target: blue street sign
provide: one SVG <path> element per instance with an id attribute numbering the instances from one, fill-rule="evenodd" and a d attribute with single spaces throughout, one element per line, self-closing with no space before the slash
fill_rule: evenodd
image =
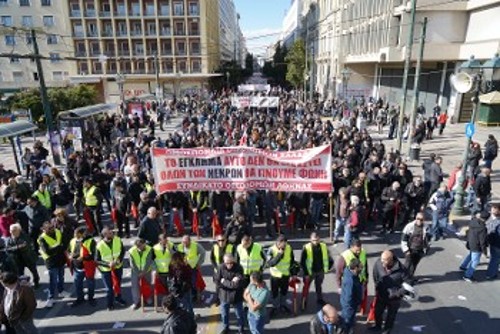
<path id="1" fill-rule="evenodd" d="M 472 138 L 475 132 L 475 127 L 473 123 L 467 123 L 465 129 L 465 134 L 467 138 Z"/>

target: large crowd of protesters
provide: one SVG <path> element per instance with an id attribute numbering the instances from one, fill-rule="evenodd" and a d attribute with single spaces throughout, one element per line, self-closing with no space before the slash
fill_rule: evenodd
<path id="1" fill-rule="evenodd" d="M 206 286 L 200 269 L 206 259 L 210 261 L 215 287 L 213 302 L 220 306 L 222 333 L 229 333 L 229 308 L 235 309 L 240 334 L 248 327 L 252 334 L 265 333 L 266 318 L 314 311 L 310 326 L 310 333 L 353 333 L 358 310 L 375 324 L 370 330 L 390 333 L 402 299 L 413 297 L 417 266 L 434 242 L 455 232 L 448 221 L 456 192 L 462 187 L 467 190 L 466 205 L 471 210 L 472 218 L 467 235 L 469 254 L 460 265 L 464 280 L 472 282 L 481 254 L 489 253 L 488 280 L 497 278 L 500 255 L 500 205 L 491 201 L 491 169 L 498 152 L 497 140 L 491 134 L 482 151 L 480 143 L 472 142 L 466 168 L 459 163 L 453 171 L 442 171 L 443 158 L 433 152 L 424 161 L 420 170 L 413 174 L 401 153 L 385 147 L 381 134 L 390 139 L 397 136 L 398 107 L 381 100 L 359 98 L 346 101 L 301 102 L 293 93 L 275 89 L 269 94 L 279 97 L 279 108 L 235 108 L 228 93 L 208 97 L 188 96 L 163 102 L 144 102 L 142 112 L 126 116 L 126 105 L 115 114 L 88 121 L 81 149 L 76 150 L 72 137 L 63 137 L 62 148 L 66 162 L 64 166 L 50 166 L 48 149 L 39 141 L 25 150 L 22 159 L 24 171 L 22 176 L 0 165 L 0 248 L 0 280 L 4 289 L 0 315 L 8 333 L 37 333 L 32 317 L 36 304 L 34 290 L 42 286 L 37 266 L 43 263 L 49 272 L 48 297 L 43 306 L 50 308 L 62 298 L 69 298 L 70 291 L 65 291 L 65 271 L 71 271 L 74 291 L 70 306 L 75 308 L 87 303 L 92 307 L 109 310 L 129 306 L 135 310 L 160 300 L 167 317 L 161 333 L 196 333 L 195 308 Z M 244 145 L 267 150 L 282 151 L 313 148 L 325 144 L 332 144 L 332 194 L 285 192 L 263 190 L 239 192 L 207 191 L 156 193 L 150 151 L 153 146 L 170 148 L 223 147 Z M 447 122 L 447 114 L 436 106 L 430 114 L 420 105 L 414 131 L 408 131 L 408 119 L 404 120 L 403 136 L 418 144 L 433 138 L 435 128 L 442 135 Z M 384 251 L 370 271 L 363 242 L 366 235 L 391 233 L 401 231 L 401 246 L 405 259 L 401 262 L 391 251 Z M 322 287 L 325 275 L 333 269 L 340 296 L 340 306 L 325 299 Z M 336 246 L 346 248 L 335 262 L 326 243 L 320 240 L 331 218 L 334 223 L 332 237 Z M 295 259 L 292 247 L 288 242 L 292 230 L 311 239 L 303 245 L 300 258 Z M 121 283 L 124 266 L 131 269 L 131 301 L 123 296 Z M 98 302 L 94 295 L 98 270 L 106 290 L 106 300 Z M 298 304 L 292 307 L 286 302 L 289 291 L 296 291 L 300 279 L 304 282 Z M 200 238 L 214 238 L 213 248 L 205 249 L 193 233 L 194 218 L 198 221 Z M 182 119 L 180 128 L 166 135 L 162 131 L 171 118 Z M 309 288 L 314 281 L 317 304 L 308 305 Z M 370 278 L 374 281 L 376 290 L 370 304 L 367 289 Z M 266 249 L 258 241 L 273 240 L 272 246 Z M 127 248 L 124 239 L 131 239 L 134 246 Z M 268 285 L 263 276 L 264 272 L 270 276 Z"/>

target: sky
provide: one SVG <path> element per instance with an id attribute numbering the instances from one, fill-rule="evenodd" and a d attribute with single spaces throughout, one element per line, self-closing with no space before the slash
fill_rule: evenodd
<path id="1" fill-rule="evenodd" d="M 250 53 L 257 55 L 264 55 L 266 52 L 266 46 L 277 41 L 282 25 L 282 21 L 285 15 L 286 11 L 290 6 L 292 0 L 234 0 L 235 4 L 236 10 L 240 15 L 240 26 L 247 41 L 247 47 Z M 259 38 L 254 38 L 257 36 L 267 35 L 268 34 L 274 34 L 271 36 Z"/>

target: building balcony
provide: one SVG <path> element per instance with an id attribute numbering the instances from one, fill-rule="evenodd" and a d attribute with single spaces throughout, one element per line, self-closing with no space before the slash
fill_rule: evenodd
<path id="1" fill-rule="evenodd" d="M 85 51 L 76 51 L 75 54 L 76 57 L 87 57 L 87 52 Z"/>
<path id="2" fill-rule="evenodd" d="M 102 37 L 113 37 L 113 31 L 109 30 L 107 31 L 102 31 L 101 34 Z"/>
<path id="3" fill-rule="evenodd" d="M 109 17 L 111 16 L 111 12 L 109 11 L 100 11 L 99 16 L 102 17 Z"/>
<path id="4" fill-rule="evenodd" d="M 76 38 L 82 38 L 84 37 L 84 33 L 81 31 L 77 31 L 73 32 L 73 37 Z"/>
<path id="5" fill-rule="evenodd" d="M 117 54 L 120 56 L 130 56 L 130 50 L 118 50 Z"/>
<path id="6" fill-rule="evenodd" d="M 195 56 L 199 56 L 201 55 L 201 51 L 199 49 L 197 50 L 191 49 L 190 51 L 190 55 Z"/>
<path id="7" fill-rule="evenodd" d="M 162 29 L 160 33 L 161 36 L 172 36 L 171 29 Z"/>
<path id="8" fill-rule="evenodd" d="M 175 10 L 174 12 L 174 16 L 184 16 L 184 10 Z"/>
<path id="9" fill-rule="evenodd" d="M 128 35 L 127 31 L 117 31 L 116 36 L 117 37 L 128 37 Z"/>
<path id="10" fill-rule="evenodd" d="M 134 74 L 146 74 L 146 70 L 144 69 L 135 69 Z"/>
<path id="11" fill-rule="evenodd" d="M 81 13 L 82 14 L 80 10 L 71 10 L 70 13 L 70 17 L 81 17 Z"/>
<path id="12" fill-rule="evenodd" d="M 96 17 L 96 11 L 94 10 L 86 10 L 85 13 L 85 17 Z"/>
<path id="13" fill-rule="evenodd" d="M 134 30 L 132 31 L 131 31 L 130 35 L 134 37 L 139 37 L 143 35 L 142 31 Z"/>
<path id="14" fill-rule="evenodd" d="M 198 36 L 200 35 L 200 31 L 198 30 L 191 30 L 189 34 L 191 36 Z"/>
<path id="15" fill-rule="evenodd" d="M 114 50 L 106 50 L 108 51 L 104 51 L 104 55 L 108 56 L 109 57 L 114 57 L 116 54 Z"/>
<path id="16" fill-rule="evenodd" d="M 144 35 L 149 36 L 157 36 L 157 34 L 156 30 L 149 30 L 151 31 L 146 31 L 146 34 Z"/>
<path id="17" fill-rule="evenodd" d="M 159 15 L 160 16 L 170 16 L 170 11 L 168 10 L 160 10 Z"/>
<path id="18" fill-rule="evenodd" d="M 141 15 L 141 13 L 139 12 L 133 12 L 129 13 L 129 16 L 138 17 L 142 16 Z"/>
<path id="19" fill-rule="evenodd" d="M 99 37 L 98 33 L 96 32 L 98 31 L 94 31 L 90 32 L 91 31 L 87 32 L 87 37 Z"/>
<path id="20" fill-rule="evenodd" d="M 189 16 L 198 16 L 200 15 L 199 10 L 200 9 L 190 9 L 189 12 Z"/>
<path id="21" fill-rule="evenodd" d="M 134 50 L 133 53 L 134 56 L 144 56 L 145 53 L 144 50 Z"/>
<path id="22" fill-rule="evenodd" d="M 93 57 L 97 57 L 101 56 L 102 52 L 99 50 L 91 50 L 90 52 L 90 56 Z"/>
<path id="23" fill-rule="evenodd" d="M 186 56 L 186 54 L 187 54 L 185 50 L 177 50 L 176 52 L 176 56 Z"/>
<path id="24" fill-rule="evenodd" d="M 170 49 L 163 49 L 161 52 L 162 55 L 167 56 L 172 56 L 172 50 Z"/>
<path id="25" fill-rule="evenodd" d="M 186 34 L 184 30 L 176 30 L 175 32 L 175 36 L 185 36 Z"/>
<path id="26" fill-rule="evenodd" d="M 153 11 L 145 11 L 144 14 L 144 16 L 153 17 L 151 16 L 156 16 L 155 12 Z"/>
<path id="27" fill-rule="evenodd" d="M 126 16 L 126 12 L 124 11 L 117 11 L 119 12 L 114 12 L 114 17 L 124 17 Z"/>

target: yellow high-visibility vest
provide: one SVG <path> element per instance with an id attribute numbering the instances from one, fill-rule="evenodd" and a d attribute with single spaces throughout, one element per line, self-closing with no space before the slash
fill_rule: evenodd
<path id="1" fill-rule="evenodd" d="M 191 242 L 188 250 L 186 252 L 184 246 L 182 243 L 177 247 L 178 251 L 184 253 L 186 258 L 186 260 L 192 269 L 195 269 L 197 266 L 199 258 L 198 250 L 197 248 L 198 246 L 196 242 Z"/>
<path id="2" fill-rule="evenodd" d="M 46 190 L 42 192 L 39 190 L 38 190 L 33 193 L 33 196 L 37 198 L 42 205 L 48 209 L 51 209 L 51 205 L 52 205 L 51 201 L 51 197 L 49 192 L 50 191 Z"/>
<path id="3" fill-rule="evenodd" d="M 97 187 L 93 185 L 89 188 L 85 188 L 83 189 L 83 193 L 84 197 L 85 205 L 88 206 L 94 207 L 98 205 L 98 199 L 95 195 L 95 190 L 96 192 Z"/>
<path id="4" fill-rule="evenodd" d="M 312 273 L 313 253 L 312 248 L 312 243 L 309 243 L 305 245 L 306 257 L 306 268 L 308 272 L 308 275 L 311 275 Z M 320 245 L 322 253 L 323 269 L 324 273 L 327 273 L 329 269 L 329 263 L 327 245 L 321 242 Z"/>
<path id="5" fill-rule="evenodd" d="M 213 249 L 215 261 L 217 265 L 219 265 L 223 262 L 219 261 L 221 253 L 221 247 L 217 244 L 215 244 Z M 224 249 L 224 254 L 222 255 L 231 254 L 231 255 L 233 254 L 233 250 L 234 248 L 232 244 L 228 243 Z"/>
<path id="6" fill-rule="evenodd" d="M 168 273 L 169 271 L 169 267 L 171 260 L 172 254 L 171 252 L 173 248 L 173 245 L 170 241 L 169 244 L 165 247 L 164 251 L 162 245 L 158 243 L 158 244 L 154 245 L 153 250 L 155 256 L 154 260 L 157 272 L 161 274 Z"/>
<path id="7" fill-rule="evenodd" d="M 46 232 L 42 233 L 38 239 L 38 244 L 41 245 L 42 238 L 45 242 L 46 242 L 49 248 L 52 249 L 57 247 L 61 245 L 62 241 L 62 234 L 59 229 L 55 229 L 55 239 L 45 233 Z M 42 250 L 41 246 L 39 250 L 43 260 L 47 260 L 50 256 Z"/>
<path id="8" fill-rule="evenodd" d="M 271 276 L 280 278 L 281 277 L 290 275 L 290 268 L 292 256 L 292 248 L 288 243 L 285 248 L 283 256 L 281 260 L 274 266 L 270 268 Z M 271 248 L 271 253 L 273 257 L 277 256 L 279 250 L 277 246 L 273 245 Z"/>
<path id="9" fill-rule="evenodd" d="M 245 275 L 249 275 L 253 272 L 260 271 L 261 267 L 263 266 L 264 262 L 261 255 L 262 249 L 262 245 L 255 243 L 253 243 L 251 252 L 248 255 L 247 249 L 244 248 L 242 244 L 238 245 L 237 250 L 240 265 L 242 266 Z"/>
<path id="10" fill-rule="evenodd" d="M 103 239 L 97 244 L 96 249 L 100 254 L 102 262 L 110 263 L 119 259 L 122 250 L 122 246 L 121 239 L 116 236 L 113 237 L 111 249 L 108 245 Z M 103 272 L 110 272 L 111 268 L 107 266 L 100 265 L 99 270 Z M 121 268 L 123 264 L 120 263 L 115 266 L 115 268 Z"/>
<path id="11" fill-rule="evenodd" d="M 344 251 L 341 255 L 344 259 L 345 263 L 345 268 L 349 267 L 349 265 L 352 260 L 353 259 L 358 258 L 362 264 L 364 269 L 360 272 L 359 277 L 359 278 L 362 284 L 367 282 L 367 255 L 365 250 L 363 249 L 362 248 L 359 257 L 355 257 L 357 256 L 349 249 Z"/>
<path id="12" fill-rule="evenodd" d="M 197 201 L 195 202 L 199 205 L 200 205 L 201 195 L 202 192 L 200 191 L 197 192 L 191 191 L 191 197 Z M 208 204 L 206 198 L 205 199 L 203 203 L 201 203 L 200 210 L 200 211 L 203 210 L 208 207 Z"/>
<path id="13" fill-rule="evenodd" d="M 152 249 L 150 245 L 146 245 L 144 250 L 141 253 L 137 247 L 138 246 L 133 246 L 129 251 L 130 256 L 134 264 L 135 264 L 139 271 L 143 271 L 147 269 L 148 270 L 152 268 L 146 268 L 146 264 L 147 258 Z"/>

